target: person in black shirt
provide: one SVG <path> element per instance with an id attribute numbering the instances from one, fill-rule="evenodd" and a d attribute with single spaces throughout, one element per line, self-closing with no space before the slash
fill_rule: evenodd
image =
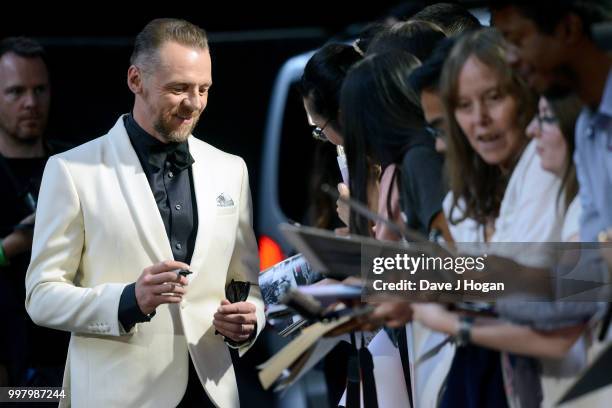
<path id="1" fill-rule="evenodd" d="M 0 175 L 3 181 L 0 186 L 0 301 L 0 384 L 17 385 L 60 385 L 65 361 L 68 338 L 67 334 L 34 326 L 27 318 L 23 304 L 25 299 L 24 280 L 30 256 L 34 215 L 40 182 L 45 164 L 52 151 L 57 151 L 57 144 L 50 145 L 44 137 L 50 104 L 49 78 L 43 48 L 32 39 L 12 37 L 0 41 Z"/>
<path id="2" fill-rule="evenodd" d="M 353 66 L 342 86 L 340 108 L 345 140 L 345 147 L 350 176 L 350 186 L 351 196 L 361 202 L 367 202 L 366 174 L 368 157 L 380 164 L 383 172 L 381 183 L 385 180 L 386 172 L 391 171 L 389 186 L 397 184 L 399 195 L 399 206 L 403 215 L 397 213 L 394 208 L 397 203 L 392 196 L 390 186 L 379 198 L 379 205 L 388 208 L 387 213 L 389 218 L 427 236 L 434 229 L 441 231 L 447 236 L 448 230 L 441 208 L 446 189 L 442 175 L 443 163 L 442 157 L 434 150 L 434 141 L 425 131 L 426 124 L 418 99 L 407 80 L 411 72 L 419 63 L 417 58 L 401 50 L 393 50 L 371 56 Z M 368 236 L 372 233 L 367 219 L 351 210 L 350 227 L 352 233 Z"/>

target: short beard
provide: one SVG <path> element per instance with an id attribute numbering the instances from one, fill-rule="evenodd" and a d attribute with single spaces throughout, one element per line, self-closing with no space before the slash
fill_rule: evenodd
<path id="1" fill-rule="evenodd" d="M 25 134 L 18 129 L 14 129 L 11 131 L 5 127 L 0 123 L 0 134 L 4 134 L 7 138 L 11 140 L 13 144 L 17 145 L 26 146 L 33 146 L 37 144 L 42 139 L 44 132 L 38 133 L 31 133 Z"/>
<path id="2" fill-rule="evenodd" d="M 42 134 L 39 134 L 35 135 L 29 135 L 29 136 L 25 138 L 21 137 L 16 138 L 13 140 L 18 140 L 19 143 L 23 145 L 32 146 L 36 145 L 42 138 Z"/>
<path id="3" fill-rule="evenodd" d="M 162 118 L 158 118 L 154 124 L 154 128 L 162 138 L 168 142 L 179 143 L 185 142 L 191 134 L 197 124 L 199 120 L 199 116 L 193 120 L 193 124 L 188 127 L 181 128 L 171 131 Z"/>

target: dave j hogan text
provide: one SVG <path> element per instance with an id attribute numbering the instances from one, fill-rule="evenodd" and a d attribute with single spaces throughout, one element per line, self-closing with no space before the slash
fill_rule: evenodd
<path id="1" fill-rule="evenodd" d="M 397 282 L 386 282 L 382 280 L 374 280 L 371 285 L 375 291 L 437 291 L 460 292 L 478 292 L 483 293 L 496 292 L 500 292 L 504 291 L 505 287 L 504 283 L 498 282 L 481 282 L 473 280 L 460 279 L 453 283 L 449 282 L 433 282 L 425 279 L 415 280 L 401 280 Z"/>

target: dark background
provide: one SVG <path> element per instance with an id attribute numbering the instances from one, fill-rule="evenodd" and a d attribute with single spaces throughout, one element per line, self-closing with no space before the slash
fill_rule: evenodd
<path id="1" fill-rule="evenodd" d="M 319 47 L 331 39 L 346 39 L 356 35 L 361 24 L 382 18 L 397 2 L 385 0 L 372 2 L 342 1 L 288 1 L 282 4 L 243 4 L 227 0 L 185 3 L 174 1 L 164 2 L 159 6 L 143 5 L 139 6 L 104 2 L 80 2 L 73 5 L 56 3 L 51 7 L 42 8 L 36 4 L 4 3 L 0 16 L 0 37 L 26 35 L 37 39 L 47 48 L 52 88 L 51 113 L 47 137 L 79 144 L 105 134 L 116 122 L 119 115 L 130 111 L 134 99 L 126 85 L 126 75 L 134 37 L 151 19 L 161 17 L 183 18 L 207 30 L 211 49 L 213 82 L 206 110 L 193 134 L 225 151 L 242 156 L 249 168 L 254 205 L 257 206 L 258 186 L 267 181 L 259 178 L 263 135 L 273 83 L 279 69 L 288 58 Z M 287 121 L 295 122 L 296 127 L 284 126 L 292 138 L 283 140 L 283 151 L 291 152 L 283 160 L 304 167 L 307 179 L 314 147 L 298 95 L 293 93 L 294 106 L 287 111 Z M 242 399 L 251 401 L 252 405 L 271 406 L 272 393 L 262 394 L 253 367 L 266 360 L 271 345 L 259 341 L 254 352 L 235 362 Z M 287 171 L 278 182 L 291 188 L 282 190 L 282 207 L 292 219 L 301 220 L 308 192 L 304 185 L 296 182 L 295 172 Z M 415 7 L 432 1 L 409 1 Z M 331 156 L 332 170 L 337 173 L 335 156 Z"/>
<path id="2" fill-rule="evenodd" d="M 134 37 L 151 18 L 172 17 L 184 18 L 206 29 L 209 35 L 213 65 L 213 85 L 206 110 L 193 134 L 223 150 L 242 156 L 249 167 L 253 197 L 257 197 L 262 139 L 270 95 L 274 79 L 283 62 L 292 56 L 318 47 L 333 38 L 349 38 L 364 23 L 382 18 L 397 2 L 383 0 L 365 3 L 331 1 L 289 2 L 281 4 L 241 4 L 233 1 L 187 3 L 165 2 L 160 6 L 130 6 L 101 2 L 58 5 L 43 10 L 37 5 L 12 5 L 11 9 L 5 8 L 0 19 L 0 36 L 26 35 L 38 39 L 47 48 L 52 84 L 52 100 L 48 137 L 79 144 L 105 134 L 115 123 L 119 115 L 132 109 L 133 97 L 126 85 L 126 74 Z M 415 7 L 427 2 L 412 1 L 406 3 Z M 296 156 L 296 160 L 309 164 L 307 158 Z"/>

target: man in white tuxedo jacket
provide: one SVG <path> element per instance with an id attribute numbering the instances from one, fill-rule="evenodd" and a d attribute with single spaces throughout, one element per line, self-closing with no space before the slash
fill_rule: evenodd
<path id="1" fill-rule="evenodd" d="M 132 113 L 121 117 L 108 134 L 50 159 L 45 169 L 39 200 L 31 261 L 26 278 L 26 307 L 33 321 L 39 325 L 72 332 L 64 380 L 68 396 L 61 405 L 110 407 L 239 406 L 238 390 L 228 346 L 238 348 L 240 356 L 248 349 L 265 323 L 259 286 L 251 285 L 247 300 L 230 304 L 225 298 L 225 288 L 232 280 L 257 283 L 258 263 L 256 242 L 252 228 L 250 195 L 246 165 L 241 158 L 224 153 L 190 135 L 207 103 L 208 90 L 212 84 L 210 55 L 204 31 L 184 20 L 160 19 L 151 21 L 137 37 L 128 74 L 128 86 L 136 96 Z M 193 272 L 186 277 L 178 273 L 181 268 Z"/>

